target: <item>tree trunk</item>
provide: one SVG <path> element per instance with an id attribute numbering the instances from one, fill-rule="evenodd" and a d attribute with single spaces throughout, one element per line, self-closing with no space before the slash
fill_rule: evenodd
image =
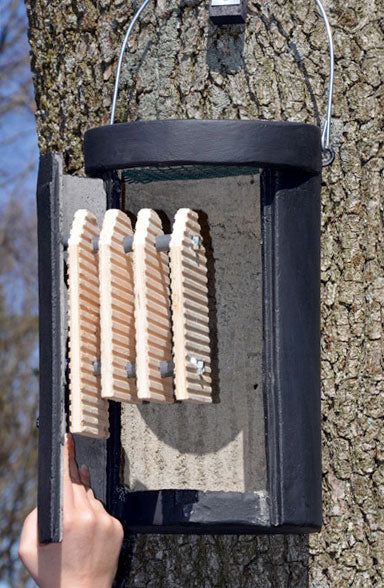
<path id="1" fill-rule="evenodd" d="M 322 384 L 323 417 L 324 525 L 321 533 L 309 537 L 189 536 L 139 536 L 126 586 L 271 587 L 295 586 L 323 588 L 380 586 L 384 584 L 384 450 L 382 426 L 384 273 L 382 201 L 383 185 L 383 133 L 382 129 L 384 50 L 382 38 L 384 11 L 380 0 L 325 3 L 334 32 L 336 68 L 332 142 L 337 152 L 335 164 L 324 170 L 322 222 Z M 209 23 L 207 2 L 184 0 L 179 4 L 161 1 L 147 7 L 132 36 L 124 63 L 116 121 L 159 118 L 256 118 L 322 123 L 325 114 L 328 60 L 326 34 L 314 2 L 282 1 L 249 4 L 248 26 L 215 27 Z M 85 130 L 108 122 L 117 59 L 123 36 L 134 10 L 121 0 L 27 0 L 37 110 L 36 117 L 41 152 L 61 150 L 68 173 L 83 174 L 82 138 Z"/>

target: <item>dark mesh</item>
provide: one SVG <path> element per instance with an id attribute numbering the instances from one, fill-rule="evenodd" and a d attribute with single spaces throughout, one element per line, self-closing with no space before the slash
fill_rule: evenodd
<path id="1" fill-rule="evenodd" d="M 230 166 L 191 165 L 169 166 L 158 166 L 138 168 L 131 168 L 123 172 L 123 180 L 127 183 L 146 183 L 162 181 L 181 180 L 191 180 L 215 178 L 242 175 L 249 175 L 259 173 L 259 169 L 251 166 Z"/>

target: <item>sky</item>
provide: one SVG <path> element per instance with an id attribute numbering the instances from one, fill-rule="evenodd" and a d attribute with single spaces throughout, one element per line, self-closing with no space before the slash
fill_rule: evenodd
<path id="1" fill-rule="evenodd" d="M 37 136 L 34 115 L 31 108 L 21 107 L 2 116 L 0 111 L 0 205 L 6 203 L 16 186 L 17 195 L 30 203 L 34 202 L 37 175 L 38 155 Z M 7 29 L 10 2 L 6 0 L 0 0 L 0 37 L 7 30 L 7 39 L 11 47 L 0 53 L 0 72 L 5 70 L 5 77 L 0 78 L 0 105 L 6 104 L 10 96 L 14 95 L 18 90 L 20 81 L 25 81 L 28 86 L 30 96 L 33 97 L 32 76 L 27 58 L 26 66 L 16 66 L 9 71 L 5 68 L 29 56 L 29 47 L 26 29 L 27 20 L 24 2 L 19 0 L 16 13 L 10 19 L 22 33 L 19 37 L 15 38 L 12 29 L 9 33 Z M 18 174 L 28 166 L 29 170 L 21 182 Z"/>

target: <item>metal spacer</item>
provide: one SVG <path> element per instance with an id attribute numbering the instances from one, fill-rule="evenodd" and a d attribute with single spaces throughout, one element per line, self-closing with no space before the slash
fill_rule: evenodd
<path id="1" fill-rule="evenodd" d="M 92 250 L 94 253 L 98 253 L 99 249 L 99 239 L 98 237 L 94 237 L 91 242 L 92 244 Z"/>
<path id="2" fill-rule="evenodd" d="M 133 251 L 133 236 L 126 236 L 125 238 L 124 236 L 122 243 L 124 251 L 127 254 Z"/>
<path id="3" fill-rule="evenodd" d="M 161 361 L 159 366 L 160 374 L 162 378 L 168 377 L 172 377 L 174 375 L 175 365 L 173 361 Z"/>
<path id="4" fill-rule="evenodd" d="M 136 378 L 136 363 L 134 362 L 127 362 L 125 367 L 128 379 L 129 378 Z"/>
<path id="5" fill-rule="evenodd" d="M 101 376 L 101 361 L 98 359 L 93 362 L 93 367 L 94 375 L 97 377 Z"/>
<path id="6" fill-rule="evenodd" d="M 170 234 L 168 235 L 157 235 L 155 239 L 155 245 L 156 249 L 158 252 L 165 251 L 169 251 L 170 247 L 171 236 Z"/>

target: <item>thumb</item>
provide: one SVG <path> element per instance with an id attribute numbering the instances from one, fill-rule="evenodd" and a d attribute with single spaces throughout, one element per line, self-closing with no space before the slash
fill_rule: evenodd
<path id="1" fill-rule="evenodd" d="M 20 540 L 19 555 L 23 562 L 23 557 L 30 552 L 38 547 L 38 541 L 37 518 L 37 507 L 26 517 L 22 530 Z"/>

